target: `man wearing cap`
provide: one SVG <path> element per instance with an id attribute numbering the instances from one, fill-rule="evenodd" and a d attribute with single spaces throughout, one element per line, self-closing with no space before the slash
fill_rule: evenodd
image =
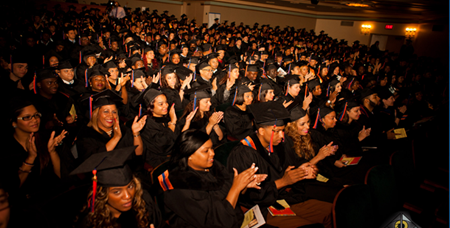
<path id="1" fill-rule="evenodd" d="M 255 119 L 256 132 L 251 134 L 243 139 L 230 153 L 227 164 L 229 171 L 235 168 L 239 171 L 243 171 L 250 164 L 255 163 L 259 172 L 268 174 L 268 179 L 264 182 L 260 183 L 262 189 L 255 191 L 249 188 L 239 199 L 239 203 L 245 207 L 250 208 L 256 204 L 258 204 L 269 225 L 281 227 L 294 226 L 299 226 L 317 223 L 321 223 L 326 227 L 331 227 L 331 211 L 332 205 L 329 203 L 308 198 L 305 194 L 301 181 L 305 179 L 314 179 L 317 173 L 317 169 L 308 162 L 305 163 L 296 158 L 294 153 L 292 152 L 293 142 L 287 138 L 283 139 L 284 135 L 285 124 L 289 121 L 290 114 L 280 103 L 274 102 L 255 103 L 249 108 Z M 297 216 L 281 217 L 276 217 L 269 215 L 267 208 L 275 204 L 278 199 L 285 199 L 290 206 L 291 210 L 295 212 Z M 290 187 L 292 188 L 289 192 L 285 189 Z"/>
<path id="2" fill-rule="evenodd" d="M 114 18 L 121 19 L 125 17 L 126 15 L 124 8 L 120 6 L 118 2 L 116 2 L 118 1 L 114 2 L 114 7 L 111 11 L 109 15 L 109 16 Z"/>

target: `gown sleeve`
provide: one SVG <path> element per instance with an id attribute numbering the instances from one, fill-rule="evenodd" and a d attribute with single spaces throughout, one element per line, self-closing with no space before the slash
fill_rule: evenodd
<path id="1" fill-rule="evenodd" d="M 176 132 L 178 132 L 176 128 L 174 133 L 170 128 L 166 127 L 150 118 L 148 118 L 145 128 L 141 132 L 141 136 L 146 150 L 144 151 L 145 161 L 152 166 L 155 167 L 165 161 L 170 153 L 177 136 Z"/>
<path id="2" fill-rule="evenodd" d="M 224 121 L 227 135 L 237 139 L 242 139 L 251 133 L 253 128 L 252 123 L 252 121 L 245 115 L 241 115 L 240 113 L 236 112 L 236 107 L 232 106 L 226 109 L 224 116 Z"/>

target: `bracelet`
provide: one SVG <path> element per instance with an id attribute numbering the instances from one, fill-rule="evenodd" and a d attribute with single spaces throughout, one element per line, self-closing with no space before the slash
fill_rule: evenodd
<path id="1" fill-rule="evenodd" d="M 28 171 L 24 170 L 20 167 L 19 168 L 19 173 L 22 172 L 27 173 L 31 173 L 31 170 Z"/>
<path id="2" fill-rule="evenodd" d="M 176 125 L 176 123 L 168 122 L 169 125 Z"/>
<path id="3" fill-rule="evenodd" d="M 31 164 L 24 161 L 23 164 L 30 166 L 34 166 L 34 164 Z"/>
<path id="4" fill-rule="evenodd" d="M 140 133 L 139 133 L 136 135 L 133 134 L 134 137 L 139 137 L 140 135 Z"/>

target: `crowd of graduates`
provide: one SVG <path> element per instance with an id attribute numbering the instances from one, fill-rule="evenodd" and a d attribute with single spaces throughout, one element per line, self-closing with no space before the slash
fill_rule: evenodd
<path id="1" fill-rule="evenodd" d="M 58 6 L 48 10 L 44 4 L 32 9 L 8 12 L 11 20 L 2 22 L 0 36 L 0 92 L 7 101 L 0 122 L 5 130 L 0 157 L 0 198 L 9 202 L 8 215 L 0 218 L 0 227 L 66 227 L 70 225 L 81 227 L 241 227 L 244 209 L 259 205 L 269 227 L 297 227 L 310 224 L 321 224 L 331 228 L 331 207 L 337 192 L 347 186 L 363 182 L 366 173 L 372 166 L 386 162 L 391 153 L 406 146 L 395 129 L 413 129 L 418 121 L 428 120 L 448 107 L 448 70 L 435 59 L 416 56 L 409 40 L 398 53 L 379 50 L 377 43 L 369 47 L 357 41 L 351 42 L 334 39 L 323 32 L 301 30 L 301 20 L 285 28 L 256 24 L 248 25 L 215 21 L 214 25 L 200 24 L 183 14 L 180 19 L 165 13 L 125 9 L 126 16 L 119 19 L 112 14 L 96 9 L 77 11 L 72 5 L 67 13 Z M 269 215 L 267 208 L 284 198 L 298 216 L 280 217 Z M 229 146 L 225 159 L 214 159 L 214 148 Z M 340 158 L 363 156 L 359 164 L 351 166 Z M 152 179 L 151 172 L 162 165 L 168 168 Z"/>

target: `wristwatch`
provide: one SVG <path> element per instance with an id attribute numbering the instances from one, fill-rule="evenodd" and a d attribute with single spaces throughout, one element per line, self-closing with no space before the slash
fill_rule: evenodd
<path id="1" fill-rule="evenodd" d="M 326 103 L 331 104 L 331 101 L 329 100 L 326 101 L 328 102 Z"/>

